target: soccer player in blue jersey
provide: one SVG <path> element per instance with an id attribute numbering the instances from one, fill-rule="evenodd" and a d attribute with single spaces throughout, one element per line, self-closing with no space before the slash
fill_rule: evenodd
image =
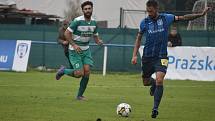
<path id="1" fill-rule="evenodd" d="M 154 0 L 149 0 L 146 4 L 147 14 L 148 12 L 148 17 L 147 17 L 141 21 L 139 31 L 137 35 L 133 52 L 132 63 L 132 64 L 136 64 L 137 62 L 137 53 L 139 48 L 141 44 L 141 40 L 144 33 L 146 40 L 144 46 L 143 54 L 142 59 L 142 78 L 144 86 L 149 86 L 151 85 L 150 91 L 150 95 L 155 97 L 154 98 L 154 105 L 152 111 L 151 117 L 156 118 L 158 114 L 158 109 L 163 93 L 163 81 L 167 70 L 168 62 L 167 50 L 168 34 L 168 29 L 171 24 L 175 21 L 186 20 L 192 20 L 203 16 L 209 11 L 209 7 L 205 8 L 203 12 L 198 14 L 189 14 L 182 16 L 176 16 L 172 14 L 158 13 L 158 3 Z M 151 76 L 154 72 L 156 76 L 156 79 L 153 79 Z"/>

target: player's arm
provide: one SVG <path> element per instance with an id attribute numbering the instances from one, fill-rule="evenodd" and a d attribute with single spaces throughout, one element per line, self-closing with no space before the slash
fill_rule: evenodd
<path id="1" fill-rule="evenodd" d="M 63 44 L 63 42 L 64 40 L 59 37 L 58 38 L 58 42 L 59 44 Z"/>
<path id="2" fill-rule="evenodd" d="M 93 36 L 96 44 L 99 45 L 103 45 L 103 41 L 100 39 L 98 35 L 95 35 Z"/>
<path id="3" fill-rule="evenodd" d="M 65 36 L 67 42 L 68 40 L 69 44 L 73 45 L 71 46 L 75 45 L 75 43 L 73 39 L 72 40 L 73 36 L 72 38 L 72 32 L 71 32 L 67 29 L 64 34 Z"/>
<path id="4" fill-rule="evenodd" d="M 132 64 L 137 64 L 137 54 L 139 49 L 141 45 L 141 41 L 143 34 L 144 33 L 138 32 L 135 43 L 133 51 L 132 61 L 131 59 Z"/>
<path id="5" fill-rule="evenodd" d="M 76 44 L 73 38 L 73 32 L 77 30 L 77 28 L 79 25 L 79 21 L 77 21 L 76 19 L 72 21 L 69 26 L 64 33 L 66 40 L 67 42 L 68 40 L 68 42 L 74 49 L 77 53 L 80 53 L 82 51 L 80 47 Z"/>
<path id="6" fill-rule="evenodd" d="M 59 38 L 58 41 L 58 43 L 64 45 L 68 45 L 69 44 L 68 41 L 67 41 L 63 39 Z"/>
<path id="7" fill-rule="evenodd" d="M 99 45 L 103 45 L 103 41 L 99 38 L 98 27 L 96 23 L 96 27 L 93 33 L 93 37 L 95 41 L 96 44 Z"/>
<path id="8" fill-rule="evenodd" d="M 68 45 L 69 44 L 68 41 L 65 40 L 64 35 L 64 31 L 61 27 L 59 30 L 58 41 L 58 43 L 64 45 Z"/>
<path id="9" fill-rule="evenodd" d="M 66 42 L 67 40 L 69 44 L 72 45 L 76 52 L 79 53 L 81 52 L 81 48 L 76 44 L 75 43 L 72 36 L 73 35 L 71 31 L 68 29 L 67 28 L 64 34 L 66 39 Z"/>
<path id="10" fill-rule="evenodd" d="M 182 16 L 175 16 L 175 20 L 177 21 L 184 20 L 194 20 L 195 19 L 203 16 L 207 14 L 206 13 L 210 10 L 210 7 L 206 7 L 203 11 L 202 13 L 191 14 L 187 14 Z"/>
<path id="11" fill-rule="evenodd" d="M 62 38 L 62 32 L 60 31 L 62 31 L 61 27 L 58 31 L 59 35 L 58 33 L 58 38 L 57 39 L 59 44 L 62 44 L 64 40 Z M 63 34 L 64 36 L 64 33 Z"/>

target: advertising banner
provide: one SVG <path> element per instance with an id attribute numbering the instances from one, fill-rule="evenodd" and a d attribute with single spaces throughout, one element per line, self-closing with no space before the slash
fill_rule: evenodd
<path id="1" fill-rule="evenodd" d="M 215 48 L 213 47 L 171 47 L 173 48 L 168 48 L 168 55 L 169 59 L 167 72 L 166 77 L 168 79 L 179 79 L 184 80 L 186 79 L 191 80 L 210 81 L 215 81 Z M 142 47 L 139 49 L 140 55 L 142 55 L 143 49 L 143 47 Z"/>
<path id="2" fill-rule="evenodd" d="M 28 60 L 30 52 L 31 42 L 32 41 L 26 40 L 0 40 L 0 70 L 10 70 L 26 72 L 27 68 Z"/>
<path id="3" fill-rule="evenodd" d="M 16 45 L 16 40 L 0 40 L 0 70 L 11 70 L 13 65 L 14 56 Z"/>

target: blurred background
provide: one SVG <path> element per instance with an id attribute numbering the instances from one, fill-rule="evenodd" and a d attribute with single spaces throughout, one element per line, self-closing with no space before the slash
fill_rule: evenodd
<path id="1" fill-rule="evenodd" d="M 68 66 L 67 60 L 64 55 L 62 47 L 57 44 L 58 30 L 62 23 L 65 19 L 70 21 L 74 18 L 82 14 L 80 5 L 84 0 L 0 0 L 0 40 L 32 40 L 31 51 L 29 57 L 28 67 L 31 68 L 41 67 L 46 68 L 57 68 L 62 64 Z M 147 16 L 145 4 L 147 0 L 91 0 L 94 4 L 94 11 L 93 15 L 98 22 L 99 29 L 99 33 L 105 44 L 110 44 L 129 45 L 127 46 L 108 46 L 107 71 L 140 71 L 140 62 L 138 66 L 133 66 L 130 64 L 133 48 L 132 46 L 134 43 L 140 21 Z M 204 17 L 191 21 L 174 23 L 173 25 L 181 35 L 182 39 L 182 46 L 194 46 L 201 47 L 199 46 L 215 47 L 215 11 L 213 8 L 212 11 Z M 165 12 L 177 15 L 182 15 L 191 13 L 202 12 L 206 5 L 214 8 L 215 0 L 158 0 L 160 4 L 160 12 Z M 102 70 L 103 63 L 104 47 L 92 46 L 91 49 L 95 64 L 94 70 Z"/>

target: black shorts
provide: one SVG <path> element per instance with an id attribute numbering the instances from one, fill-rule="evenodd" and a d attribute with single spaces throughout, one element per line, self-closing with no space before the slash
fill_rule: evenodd
<path id="1" fill-rule="evenodd" d="M 145 78 L 150 78 L 153 73 L 157 72 L 161 72 L 166 73 L 168 64 L 168 57 L 160 58 L 144 58 L 143 56 L 142 61 L 142 77 Z"/>

